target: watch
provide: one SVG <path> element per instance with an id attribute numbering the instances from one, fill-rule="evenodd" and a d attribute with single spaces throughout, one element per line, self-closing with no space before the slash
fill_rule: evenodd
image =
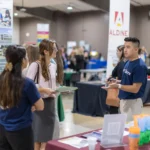
<path id="1" fill-rule="evenodd" d="M 122 85 L 120 84 L 118 84 L 118 88 L 121 89 Z"/>

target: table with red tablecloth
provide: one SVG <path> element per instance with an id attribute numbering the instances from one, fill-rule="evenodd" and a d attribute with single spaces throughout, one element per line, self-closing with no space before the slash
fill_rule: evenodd
<path id="1" fill-rule="evenodd" d="M 54 141 L 50 141 L 47 143 L 46 150 L 79 150 L 78 148 L 72 147 L 72 146 L 61 143 L 57 140 L 52 140 Z M 100 146 L 100 142 L 98 142 L 96 146 L 96 150 L 129 150 L 128 141 L 128 136 L 125 136 L 123 140 L 124 141 L 122 142 L 128 146 L 113 148 L 109 148 L 105 149 Z M 141 147 L 139 147 L 139 150 L 150 150 L 150 144 L 146 145 L 145 145 Z M 74 137 L 74 136 L 78 137 L 82 137 L 83 134 L 84 136 L 84 134 L 92 132 L 93 131 L 89 131 L 89 132 L 79 134 L 71 136 L 70 137 Z M 85 148 L 81 148 L 80 150 L 88 150 L 88 147 L 83 147 Z M 64 139 L 69 138 L 69 137 L 64 137 L 66 138 L 62 138 Z"/>

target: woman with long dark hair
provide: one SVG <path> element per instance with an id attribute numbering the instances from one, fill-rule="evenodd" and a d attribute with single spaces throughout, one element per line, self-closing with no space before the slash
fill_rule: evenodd
<path id="1" fill-rule="evenodd" d="M 15 46 L 9 46 L 6 51 L 6 57 L 7 63 L 5 67 L 5 68 L 0 76 L 0 150 L 34 150 L 33 137 L 31 125 L 32 121 L 32 114 L 31 109 L 33 105 L 36 110 L 43 110 L 44 106 L 43 101 L 34 83 L 34 82 L 29 79 L 22 76 L 22 69 L 26 68 L 27 62 L 26 55 L 26 51 L 23 47 Z"/>
<path id="2" fill-rule="evenodd" d="M 114 78 L 118 78 L 116 79 L 121 80 L 122 76 L 123 69 L 125 64 L 124 51 L 124 45 L 121 45 L 117 47 L 117 56 L 119 60 L 118 64 L 117 64 L 112 72 L 112 77 Z"/>
<path id="3" fill-rule="evenodd" d="M 119 60 L 118 64 L 116 66 L 112 72 L 112 77 L 118 80 L 121 80 L 122 79 L 122 75 L 125 63 L 124 50 L 124 45 L 121 45 L 117 47 L 117 56 Z M 111 114 L 118 114 L 118 107 L 112 106 L 110 106 L 110 111 L 109 109 L 110 113 Z"/>
<path id="4" fill-rule="evenodd" d="M 55 98 L 56 96 L 54 91 L 56 90 L 56 71 L 57 67 L 56 64 L 50 62 L 51 59 L 56 57 L 57 50 L 56 43 L 55 41 L 45 39 L 43 40 L 42 40 L 39 46 L 40 57 L 39 61 L 35 62 L 34 62 L 30 65 L 27 73 L 27 77 L 31 78 L 33 81 L 38 73 L 38 84 L 37 82 L 38 88 L 44 101 L 44 110 L 41 112 L 34 112 L 34 119 L 33 124 L 34 134 L 35 150 L 45 150 L 46 144 L 48 141 L 53 139 L 54 130 L 55 126 L 56 115 L 55 110 Z"/>

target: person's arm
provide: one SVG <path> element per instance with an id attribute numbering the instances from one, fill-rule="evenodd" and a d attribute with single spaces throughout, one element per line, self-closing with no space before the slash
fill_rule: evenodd
<path id="1" fill-rule="evenodd" d="M 121 90 L 132 93 L 138 93 L 138 92 L 140 89 L 142 85 L 142 83 L 135 83 L 132 85 L 121 85 L 120 91 Z M 108 88 L 110 89 L 119 88 L 119 84 L 115 83 L 111 84 L 110 84 Z"/>
<path id="2" fill-rule="evenodd" d="M 144 67 L 139 66 L 135 68 L 133 72 L 133 84 L 131 85 L 122 85 L 115 83 L 111 84 L 107 87 L 108 89 L 119 88 L 124 91 L 132 93 L 138 93 L 141 87 L 143 82 L 145 79 L 146 77 L 147 79 L 147 71 L 145 67 Z"/>
<path id="3" fill-rule="evenodd" d="M 117 72 L 117 76 L 120 81 L 122 79 L 122 75 L 125 63 L 126 62 L 122 61 L 119 63 L 119 66 Z"/>
<path id="4" fill-rule="evenodd" d="M 38 88 L 38 90 L 41 94 L 42 93 L 49 95 L 49 96 L 56 93 L 55 91 L 49 88 Z"/>
<path id="5" fill-rule="evenodd" d="M 112 77 L 114 78 L 118 77 L 117 76 L 118 65 L 116 66 L 115 67 L 112 72 Z"/>
<path id="6" fill-rule="evenodd" d="M 49 88 L 43 88 L 37 87 L 39 92 L 41 93 L 45 93 L 47 91 L 45 90 Z"/>
<path id="7" fill-rule="evenodd" d="M 44 108 L 44 103 L 42 99 L 41 98 L 35 103 L 34 103 L 33 107 L 35 108 L 31 108 L 35 110 L 33 111 L 37 110 L 38 111 L 42 111 Z"/>
<path id="8" fill-rule="evenodd" d="M 137 94 L 140 89 L 142 85 L 142 83 L 134 83 L 134 84 L 130 86 L 131 85 L 121 85 L 121 88 L 120 89 L 127 92 L 134 93 L 136 94 L 136 92 Z"/>
<path id="9" fill-rule="evenodd" d="M 32 112 L 34 108 L 34 110 L 42 111 L 44 108 L 44 103 L 41 97 L 39 92 L 38 91 L 38 90 L 35 85 L 33 81 L 28 79 L 29 81 L 28 80 L 29 83 L 28 88 L 26 90 L 26 94 L 30 104 L 31 104 L 32 108 Z"/>

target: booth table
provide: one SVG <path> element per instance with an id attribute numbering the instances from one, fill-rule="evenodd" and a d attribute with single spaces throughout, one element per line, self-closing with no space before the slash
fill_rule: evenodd
<path id="1" fill-rule="evenodd" d="M 78 82 L 76 85 L 78 89 L 79 90 L 75 91 L 74 95 L 73 112 L 74 113 L 79 113 L 84 115 L 97 116 L 104 116 L 105 112 L 107 109 L 107 105 L 105 103 L 106 98 L 107 94 L 107 93 L 104 89 L 100 88 L 105 85 L 99 82 Z"/>
<path id="2" fill-rule="evenodd" d="M 102 73 L 105 73 L 106 72 L 106 68 L 102 68 L 98 69 L 81 69 L 80 72 L 83 73 L 89 73 L 90 74 L 90 78 L 88 80 L 90 81 L 95 75 L 98 80 L 102 80 L 100 79 L 103 78 Z M 98 75 L 101 74 L 101 76 Z"/>
<path id="3" fill-rule="evenodd" d="M 104 89 L 100 88 L 105 85 L 103 84 L 99 81 L 93 82 L 95 81 L 90 81 L 88 82 L 78 82 L 76 85 L 78 89 L 74 94 L 73 112 L 73 113 L 77 113 L 92 116 L 99 116 L 103 117 L 108 111 L 108 107 L 106 104 L 106 99 L 107 93 Z M 143 99 L 143 104 L 145 104 L 150 103 L 150 80 L 148 80 L 147 85 L 145 91 L 145 93 L 142 99 Z"/>
<path id="4" fill-rule="evenodd" d="M 54 141 L 49 141 L 46 146 L 46 150 L 79 150 L 79 149 L 65 144 L 61 143 L 57 140 L 52 140 Z M 128 136 L 125 136 L 123 140 L 123 143 L 127 145 L 123 147 L 111 148 L 109 148 L 105 149 L 100 146 L 100 142 L 98 142 L 96 146 L 96 150 L 129 150 L 128 141 Z M 150 148 L 150 144 L 146 145 L 145 145 L 141 147 L 139 147 L 139 150 L 149 150 Z M 74 136 L 78 137 L 82 137 L 83 134 L 84 136 L 84 134 L 92 132 L 92 131 L 84 133 L 83 133 L 72 136 L 71 137 L 75 137 Z M 88 150 L 88 147 L 83 147 L 85 148 L 81 148 L 80 150 Z M 62 138 L 65 139 L 70 137 L 68 137 L 64 137 L 66 138 Z"/>

